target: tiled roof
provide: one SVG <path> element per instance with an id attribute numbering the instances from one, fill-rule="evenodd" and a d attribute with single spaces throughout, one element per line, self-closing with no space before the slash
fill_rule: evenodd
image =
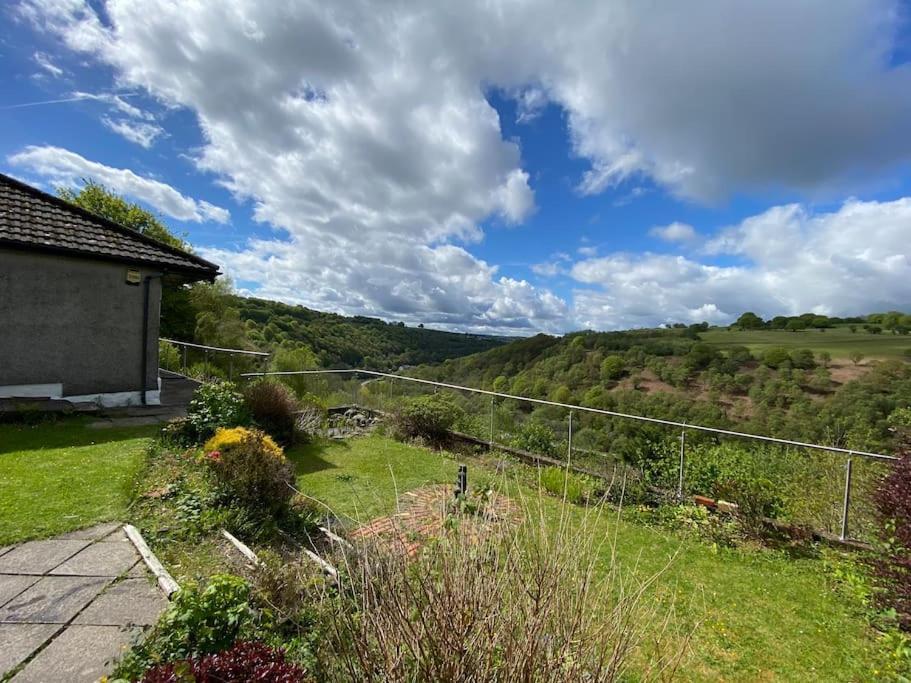
<path id="1" fill-rule="evenodd" d="M 218 274 L 218 266 L 192 254 L 165 244 L 130 229 L 107 220 L 0 173 L 0 247 L 13 247 L 36 250 L 71 253 L 76 255 L 148 265 L 196 279 L 211 279 Z"/>

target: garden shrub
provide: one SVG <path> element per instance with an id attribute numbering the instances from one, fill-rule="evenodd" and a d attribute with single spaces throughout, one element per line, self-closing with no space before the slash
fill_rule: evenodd
<path id="1" fill-rule="evenodd" d="M 543 488 L 548 492 L 559 497 L 563 497 L 565 491 L 567 501 L 579 504 L 586 502 L 591 495 L 593 488 L 588 477 L 557 467 L 543 467 L 540 472 L 540 481 Z"/>
<path id="2" fill-rule="evenodd" d="M 159 367 L 172 371 L 178 371 L 181 366 L 180 352 L 177 347 L 169 342 L 159 340 L 159 348 L 158 352 L 159 358 Z"/>
<path id="3" fill-rule="evenodd" d="M 875 594 L 877 604 L 882 608 L 894 610 L 900 627 L 911 632 L 911 425 L 911 410 L 902 409 L 892 413 L 891 420 L 902 442 L 899 453 L 901 459 L 893 464 L 891 471 L 883 478 L 873 495 L 873 501 L 877 513 L 881 546 L 878 553 L 872 557 L 873 571 L 879 591 Z"/>
<path id="4" fill-rule="evenodd" d="M 296 416 L 300 406 L 294 393 L 287 385 L 273 380 L 264 379 L 253 383 L 244 390 L 244 396 L 247 406 L 256 425 L 283 445 L 289 445 L 294 441 Z"/>
<path id="5" fill-rule="evenodd" d="M 219 653 L 156 666 L 146 672 L 142 679 L 142 683 L 185 683 L 190 680 L 196 683 L 247 683 L 253 681 L 267 681 L 271 683 L 297 683 L 306 680 L 306 672 L 294 664 L 287 661 L 283 652 L 259 642 L 238 642 L 229 649 Z"/>
<path id="6" fill-rule="evenodd" d="M 218 428 L 225 427 L 244 426 L 249 424 L 249 414 L 242 395 L 237 391 L 234 383 L 214 381 L 201 385 L 195 392 L 188 406 L 187 415 L 188 431 L 196 443 L 201 442 L 211 437 Z"/>
<path id="7" fill-rule="evenodd" d="M 251 635 L 254 627 L 254 615 L 249 603 L 250 587 L 242 578 L 224 573 L 211 576 L 204 590 L 193 584 L 186 584 L 173 596 L 171 604 L 147 638 L 127 655 L 118 666 L 117 677 L 135 681 L 152 666 L 224 651 L 229 648 L 238 640 Z"/>
<path id="8" fill-rule="evenodd" d="M 557 445 L 553 431 L 545 425 L 535 420 L 530 420 L 521 425 L 509 444 L 513 448 L 537 454 L 552 456 L 557 454 Z"/>
<path id="9" fill-rule="evenodd" d="M 406 399 L 397 406 L 393 413 L 393 424 L 399 438 L 423 438 L 433 444 L 442 444 L 448 440 L 450 431 L 463 412 L 452 395 L 445 393 L 438 393 Z"/>
<path id="10" fill-rule="evenodd" d="M 220 428 L 204 447 L 206 459 L 210 464 L 219 482 L 236 501 L 245 507 L 273 512 L 285 511 L 293 495 L 294 473 L 293 467 L 273 439 L 259 430 L 236 427 L 231 429 Z"/>

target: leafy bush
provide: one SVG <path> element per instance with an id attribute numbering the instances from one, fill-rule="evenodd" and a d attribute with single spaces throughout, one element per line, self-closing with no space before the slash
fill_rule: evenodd
<path id="1" fill-rule="evenodd" d="M 591 496 L 593 489 L 592 484 L 588 477 L 557 467 L 546 467 L 540 470 L 540 481 L 543 488 L 548 492 L 559 497 L 563 497 L 565 492 L 566 500 L 573 503 L 580 504 L 588 501 Z"/>
<path id="2" fill-rule="evenodd" d="M 190 364 L 186 371 L 186 375 L 199 381 L 204 382 L 215 380 L 228 381 L 227 373 L 222 369 L 211 362 L 195 362 Z"/>
<path id="3" fill-rule="evenodd" d="M 814 355 L 812 351 L 808 349 L 797 349 L 789 353 L 792 366 L 799 369 L 812 369 L 816 367 L 816 363 Z"/>
<path id="4" fill-rule="evenodd" d="M 176 371 L 180 369 L 181 365 L 180 353 L 177 347 L 169 342 L 160 340 L 158 352 L 159 360 L 159 367 L 167 370 Z"/>
<path id="5" fill-rule="evenodd" d="M 293 495 L 294 473 L 291 463 L 286 459 L 282 450 L 269 436 L 258 430 L 238 427 L 229 429 L 220 428 L 204 447 L 205 455 L 221 485 L 242 505 L 249 508 L 277 512 L 285 511 Z"/>
<path id="6" fill-rule="evenodd" d="M 300 407 L 294 393 L 287 385 L 268 379 L 263 379 L 248 386 L 244 392 L 245 401 L 254 422 L 262 429 L 283 445 L 289 445 L 293 442 L 295 431 L 296 414 Z"/>
<path id="7" fill-rule="evenodd" d="M 220 652 L 229 648 L 239 639 L 252 633 L 254 623 L 252 610 L 249 603 L 250 587 L 242 578 L 224 574 L 212 575 L 204 590 L 193 584 L 186 584 L 174 595 L 171 603 L 147 639 L 137 646 L 122 660 L 117 672 L 119 678 L 138 679 L 145 670 L 156 665 Z"/>
<path id="8" fill-rule="evenodd" d="M 522 425 L 510 441 L 509 445 L 513 448 L 543 455 L 554 456 L 557 452 L 557 446 L 553 431 L 545 425 L 535 420 L 529 420 Z"/>
<path id="9" fill-rule="evenodd" d="M 196 391 L 188 406 L 187 414 L 188 432 L 195 442 L 201 442 L 211 437 L 218 428 L 249 425 L 249 415 L 243 397 L 232 383 L 217 381 L 202 384 Z"/>
<path id="10" fill-rule="evenodd" d="M 450 430 L 464 412 L 449 393 L 438 393 L 406 399 L 396 407 L 393 413 L 393 425 L 399 438 L 422 438 L 434 444 L 441 444 L 448 440 Z"/>
<path id="11" fill-rule="evenodd" d="M 762 363 L 769 367 L 777 369 L 791 363 L 791 357 L 789 351 L 783 347 L 774 347 L 764 351 L 762 358 Z"/>
<path id="12" fill-rule="evenodd" d="M 911 440 L 906 422 L 911 416 L 907 408 L 896 411 L 891 417 L 896 430 L 900 432 L 903 443 L 900 451 L 901 459 L 893 464 L 892 469 L 882 480 L 874 493 L 873 500 L 879 522 L 881 549 L 872 559 L 873 571 L 879 589 L 876 594 L 876 600 L 881 608 L 894 610 L 901 628 L 911 632 Z"/>
<path id="13" fill-rule="evenodd" d="M 287 661 L 283 652 L 258 642 L 238 642 L 229 649 L 219 653 L 156 666 L 146 672 L 142 679 L 142 683 L 184 683 L 189 680 L 198 683 L 247 683 L 251 681 L 267 681 L 271 683 L 297 683 L 305 679 L 306 673 L 303 669 Z"/>

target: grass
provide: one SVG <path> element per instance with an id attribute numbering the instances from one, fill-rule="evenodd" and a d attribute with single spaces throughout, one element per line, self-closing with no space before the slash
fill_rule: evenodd
<path id="1" fill-rule="evenodd" d="M 616 537 L 616 553 L 626 567 L 650 576 L 672 561 L 660 582 L 662 595 L 655 596 L 675 609 L 683 629 L 696 628 L 691 650 L 680 673 L 685 680 L 858 680 L 870 678 L 875 646 L 859 606 L 839 598 L 826 576 L 823 559 L 814 553 L 795 557 L 781 551 L 715 548 L 705 542 L 612 517 L 596 521 L 606 537 Z M 323 442 L 291 450 L 290 455 L 298 467 L 298 486 L 304 492 L 328 504 L 340 514 L 365 518 L 392 512 L 396 494 L 429 483 L 456 481 L 457 460 L 375 436 L 346 442 Z M 469 483 L 477 485 L 496 477 L 487 469 L 469 464 Z M 548 498 L 549 522 L 555 525 L 560 512 L 557 498 Z M 573 507 L 573 514 L 581 518 L 585 508 Z M 604 560 L 608 565 L 610 548 L 604 547 Z"/>
<path id="2" fill-rule="evenodd" d="M 417 448 L 378 436 L 342 441 L 319 441 L 290 449 L 286 454 L 294 463 L 298 474 L 298 488 L 307 495 L 329 504 L 339 518 L 366 521 L 392 512 L 395 507 L 395 492 L 409 491 L 431 483 L 456 483 L 457 463 L 431 451 Z"/>
<path id="3" fill-rule="evenodd" d="M 77 418 L 33 425 L 0 424 L 0 546 L 66 532 L 95 523 L 124 518 L 133 480 L 142 465 L 144 451 L 157 431 L 156 426 L 98 429 L 89 428 L 87 419 Z"/>
<path id="4" fill-rule="evenodd" d="M 838 326 L 824 331 L 816 330 L 789 331 L 783 330 L 731 330 L 720 328 L 700 333 L 700 338 L 707 343 L 722 348 L 734 346 L 746 346 L 754 353 L 764 351 L 769 348 L 782 346 L 789 349 L 806 348 L 815 352 L 826 351 L 834 358 L 847 358 L 852 351 L 859 351 L 869 358 L 908 358 L 904 354 L 905 350 L 911 349 L 911 336 L 897 335 L 887 332 L 876 335 L 865 332 L 858 326 L 856 333 L 851 333 L 847 326 Z"/>

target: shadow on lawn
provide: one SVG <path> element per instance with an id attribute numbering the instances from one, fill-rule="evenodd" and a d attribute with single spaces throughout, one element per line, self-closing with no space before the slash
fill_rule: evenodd
<path id="1" fill-rule="evenodd" d="M 35 424 L 27 424 L 11 422 L 0 423 L 0 454 L 29 450 L 88 446 L 121 441 L 137 438 L 155 438 L 161 429 L 161 425 L 150 425 L 94 429 L 87 427 L 91 420 L 81 416 L 43 420 Z"/>
<path id="2" fill-rule="evenodd" d="M 286 451 L 286 456 L 294 465 L 297 476 L 329 469 L 337 469 L 336 465 L 326 460 L 321 456 L 329 449 L 330 443 L 327 439 L 318 439 L 308 443 L 295 446 Z M 331 442 L 333 448 L 338 448 L 340 444 L 344 449 L 350 449 L 350 445 L 343 441 Z"/>

